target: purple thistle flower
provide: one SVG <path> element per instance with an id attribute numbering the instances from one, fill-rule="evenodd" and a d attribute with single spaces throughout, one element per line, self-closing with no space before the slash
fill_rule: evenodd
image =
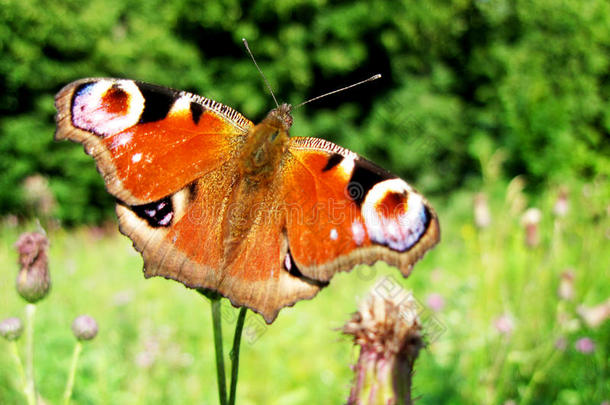
<path id="1" fill-rule="evenodd" d="M 427 300 L 427 306 L 435 312 L 438 312 L 442 310 L 445 306 L 445 301 L 442 295 L 441 295 L 437 293 L 432 293 L 428 295 Z"/>
<path id="2" fill-rule="evenodd" d="M 511 334 L 514 328 L 514 323 L 511 317 L 505 314 L 500 316 L 494 321 L 494 327 L 495 325 L 496 330 L 502 334 L 507 335 Z"/>
<path id="3" fill-rule="evenodd" d="M 593 353 L 595 349 L 595 345 L 594 341 L 590 338 L 586 337 L 585 337 L 578 339 L 575 343 L 575 349 L 581 353 L 585 354 L 589 354 Z"/>

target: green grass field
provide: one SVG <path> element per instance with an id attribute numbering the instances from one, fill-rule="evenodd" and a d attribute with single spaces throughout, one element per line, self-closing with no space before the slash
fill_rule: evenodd
<path id="1" fill-rule="evenodd" d="M 397 271 L 381 263 L 339 275 L 314 299 L 283 310 L 272 325 L 263 324 L 262 318 L 249 312 L 242 346 L 238 404 L 279 404 L 344 403 L 349 393 L 353 365 L 358 355 L 351 342 L 337 331 L 381 277 L 393 276 L 424 305 L 421 315 L 428 327 L 430 345 L 418 358 L 413 390 L 419 404 L 598 404 L 610 400 L 610 320 L 594 327 L 587 324 L 576 310 L 580 305 L 595 306 L 610 298 L 610 254 L 609 183 L 570 184 L 568 215 L 557 219 L 552 212 L 557 192 L 554 188 L 534 201 L 527 201 L 516 180 L 509 185 L 497 183 L 487 187 L 492 215 L 491 227 L 482 230 L 475 227 L 472 212 L 473 192 L 455 193 L 449 201 L 436 202 L 442 229 L 442 242 L 419 263 L 409 279 L 403 280 Z M 85 312 L 97 319 L 100 329 L 97 338 L 85 344 L 76 378 L 73 404 L 217 404 L 217 398 L 209 303 L 198 294 L 173 281 L 142 278 L 141 259 L 131 247 L 131 242 L 114 230 L 105 234 L 86 228 L 68 231 L 61 229 L 50 233 L 52 290 L 37 306 L 35 333 L 36 386 L 47 404 L 60 403 L 74 341 L 70 328 L 73 318 Z M 19 233 L 36 227 L 14 228 L 4 225 L 0 231 L 0 318 L 23 316 L 24 304 L 13 288 L 17 269 L 14 243 Z M 6 341 L 0 341 L 0 404 L 26 403 L 18 386 L 17 370 Z M 520 219 L 524 208 L 535 205 L 542 210 L 539 247 L 527 248 Z M 561 273 L 570 267 L 574 274 L 574 299 L 560 300 L 557 293 Z M 225 349 L 228 353 L 237 311 L 226 303 L 223 310 Z M 577 349 L 579 339 L 587 337 L 595 343 L 592 353 Z M 434 296 L 436 311 L 429 307 Z"/>

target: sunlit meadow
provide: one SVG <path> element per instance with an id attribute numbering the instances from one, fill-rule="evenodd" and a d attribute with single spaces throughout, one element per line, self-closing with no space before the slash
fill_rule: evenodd
<path id="1" fill-rule="evenodd" d="M 551 187 L 537 199 L 525 196 L 526 181 L 518 176 L 507 184 L 497 179 L 492 158 L 488 165 L 481 190 L 455 193 L 449 201 L 434 201 L 441 221 L 442 242 L 418 264 L 410 278 L 403 281 L 398 272 L 381 263 L 339 275 L 314 299 L 283 310 L 275 323 L 266 326 L 260 316 L 249 313 L 243 337 L 237 404 L 281 404 L 344 403 L 348 397 L 357 353 L 350 340 L 338 331 L 360 302 L 382 277 L 390 276 L 412 291 L 422 307 L 420 315 L 427 330 L 428 345 L 417 361 L 412 393 L 419 404 L 606 404 L 610 397 L 610 308 L 610 188 L 608 182 L 568 183 Z M 140 257 L 131 247 L 131 243 L 111 225 L 106 228 L 54 229 L 49 231 L 52 288 L 47 298 L 38 304 L 35 331 L 36 386 L 46 403 L 58 403 L 62 397 L 74 343 L 70 325 L 75 316 L 86 312 L 100 324 L 97 338 L 84 344 L 75 379 L 73 404 L 164 404 L 169 403 L 216 404 L 217 398 L 209 302 L 196 292 L 161 278 L 143 280 Z M 25 305 L 13 287 L 17 271 L 14 243 L 21 231 L 37 229 L 37 225 L 17 225 L 7 218 L 0 229 L 0 318 L 23 317 Z M 0 342 L 0 404 L 24 403 L 16 365 L 4 338 Z M 228 354 L 237 311 L 224 302 L 223 310 L 225 350 Z"/>

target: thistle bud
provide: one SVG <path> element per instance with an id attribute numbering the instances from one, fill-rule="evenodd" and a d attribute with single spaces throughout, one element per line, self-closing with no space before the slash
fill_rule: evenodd
<path id="1" fill-rule="evenodd" d="M 487 201 L 487 196 L 483 193 L 477 193 L 474 198 L 474 217 L 475 225 L 480 229 L 484 229 L 488 227 L 491 223 L 491 215 Z"/>
<path id="2" fill-rule="evenodd" d="M 569 210 L 568 191 L 566 187 L 561 187 L 558 194 L 557 199 L 554 205 L 553 210 L 554 215 L 558 217 L 565 217 Z"/>
<path id="3" fill-rule="evenodd" d="M 567 270 L 562 272 L 560 276 L 560 281 L 557 293 L 560 299 L 565 300 L 572 300 L 574 296 L 574 270 Z"/>
<path id="4" fill-rule="evenodd" d="M 536 208 L 529 208 L 524 214 L 522 218 L 522 223 L 525 229 L 526 233 L 526 245 L 529 247 L 536 247 L 540 243 L 539 230 L 539 225 L 542 215 L 541 211 Z"/>
<path id="5" fill-rule="evenodd" d="M 35 214 L 47 218 L 51 215 L 56 206 L 56 202 L 47 178 L 39 174 L 34 174 L 24 179 L 22 186 L 26 204 L 32 208 Z"/>
<path id="6" fill-rule="evenodd" d="M 19 261 L 20 269 L 16 281 L 16 288 L 19 293 L 27 302 L 34 303 L 44 298 L 47 294 L 50 288 L 50 277 L 48 269 L 48 253 L 49 241 L 45 235 L 38 233 L 24 233 L 19 238 L 15 245 L 19 255 Z"/>
<path id="7" fill-rule="evenodd" d="M 15 317 L 11 317 L 4 320 L 0 323 L 0 335 L 10 341 L 18 340 L 21 335 L 23 330 L 23 326 L 21 320 Z"/>
<path id="8" fill-rule="evenodd" d="M 95 320 L 91 317 L 87 315 L 83 315 L 76 317 L 72 324 L 72 330 L 74 334 L 77 339 L 83 341 L 88 340 L 92 340 L 97 334 L 98 330 L 98 326 Z"/>
<path id="9" fill-rule="evenodd" d="M 360 354 L 355 370 L 355 377 L 348 401 L 349 405 L 371 405 L 375 404 L 400 405 L 411 404 L 411 381 L 414 363 L 423 344 L 420 321 L 417 316 L 417 304 L 410 294 L 406 297 L 402 293 L 389 298 L 373 293 L 361 304 L 359 309 L 343 327 L 343 333 L 353 336 L 355 344 L 360 346 Z"/>

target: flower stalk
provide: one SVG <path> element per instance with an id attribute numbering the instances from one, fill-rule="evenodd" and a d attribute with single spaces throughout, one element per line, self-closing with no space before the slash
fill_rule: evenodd
<path id="1" fill-rule="evenodd" d="M 226 379 L 222 341 L 222 323 L 221 325 L 220 296 L 211 298 L 211 303 L 215 349 L 216 361 L 217 381 L 220 405 L 227 405 L 227 398 Z"/>
<path id="2" fill-rule="evenodd" d="M 236 392 L 238 376 L 239 360 L 239 355 L 241 338 L 247 310 L 247 308 L 241 306 L 237 321 L 236 328 L 234 335 L 233 347 L 230 354 L 232 362 L 231 375 L 231 380 L 229 400 L 229 405 L 234 405 L 236 398 Z"/>
<path id="3" fill-rule="evenodd" d="M 25 309 L 26 314 L 25 327 L 25 381 L 24 392 L 30 405 L 37 404 L 37 395 L 35 383 L 34 352 L 34 323 L 36 308 L 35 303 L 45 298 L 50 288 L 50 277 L 48 267 L 48 254 L 49 242 L 46 235 L 35 232 L 22 234 L 15 243 L 15 247 L 19 256 L 18 263 L 20 267 L 16 280 L 16 288 L 21 297 L 28 302 Z"/>
<path id="4" fill-rule="evenodd" d="M 36 394 L 34 364 L 34 323 L 36 308 L 35 304 L 28 303 L 25 309 L 26 313 L 25 332 L 25 349 L 26 353 L 25 360 L 25 376 L 26 378 L 24 390 L 29 405 L 36 405 Z"/>
<path id="5" fill-rule="evenodd" d="M 236 394 L 238 375 L 240 348 L 241 338 L 247 310 L 246 306 L 241 308 L 237 319 L 232 348 L 230 355 L 232 364 L 231 369 L 230 392 L 228 397 L 227 393 L 226 378 L 222 340 L 222 336 L 221 295 L 213 291 L 200 289 L 199 292 L 210 300 L 211 304 L 216 362 L 217 381 L 219 398 L 220 405 L 234 405 L 236 400 Z"/>
<path id="6" fill-rule="evenodd" d="M 65 390 L 64 389 L 63 402 L 64 405 L 69 405 L 73 390 L 77 366 L 80 355 L 82 351 L 82 342 L 92 340 L 98 334 L 98 325 L 94 318 L 87 315 L 81 315 L 76 317 L 72 324 L 71 328 L 76 339 L 76 343 L 74 348 L 69 372 Z"/>
<path id="7" fill-rule="evenodd" d="M 69 405 L 73 390 L 76 371 L 79 357 L 82 351 L 82 345 L 81 341 L 77 341 L 74 348 L 72 357 L 67 381 L 66 386 L 63 397 L 63 405 Z"/>
<path id="8" fill-rule="evenodd" d="M 29 404 L 33 403 L 25 390 L 27 382 L 23 365 L 17 346 L 16 341 L 10 341 L 10 347 L 11 353 L 17 366 L 18 372 L 19 374 L 21 387 L 24 391 L 24 393 Z"/>

